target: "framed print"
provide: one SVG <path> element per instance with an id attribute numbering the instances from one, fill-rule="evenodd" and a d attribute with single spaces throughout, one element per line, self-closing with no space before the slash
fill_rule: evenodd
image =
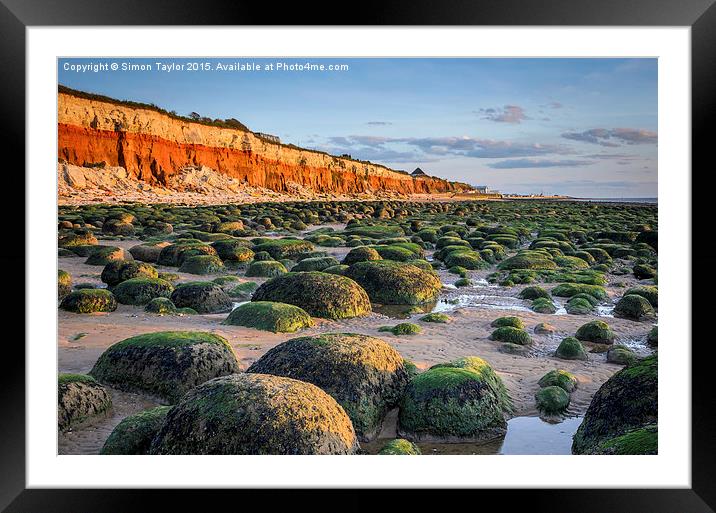
<path id="1" fill-rule="evenodd" d="M 692 297 L 691 271 L 708 268 L 706 215 L 708 185 L 691 186 L 707 156 L 706 127 L 713 115 L 714 8 L 706 1 L 681 6 L 637 2 L 613 7 L 554 3 L 437 9 L 420 4 L 359 14 L 351 27 L 282 11 L 269 27 L 255 6 L 207 6 L 199 15 L 180 2 L 168 17 L 157 2 L 142 6 L 142 26 L 112 5 L 3 2 L 3 89 L 7 155 L 18 161 L 5 172 L 10 199 L 25 197 L 25 232 L 11 235 L 6 266 L 25 269 L 25 295 L 25 348 L 11 347 L 3 398 L 12 412 L 0 437 L 6 469 L 1 498 L 8 511 L 126 509 L 138 500 L 165 500 L 168 493 L 189 509 L 216 492 L 225 496 L 276 488 L 341 488 L 351 505 L 379 499 L 370 488 L 384 488 L 419 489 L 451 489 L 510 496 L 541 510 L 558 504 L 581 511 L 712 511 L 713 431 L 707 368 L 712 350 L 693 330 L 691 318 L 710 302 Z M 276 495 L 293 502 L 308 491 L 296 490 Z"/>

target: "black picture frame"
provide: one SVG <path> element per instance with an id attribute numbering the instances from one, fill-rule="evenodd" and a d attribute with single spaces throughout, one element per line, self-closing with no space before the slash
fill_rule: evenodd
<path id="1" fill-rule="evenodd" d="M 691 26 L 692 55 L 692 168 L 706 169 L 711 143 L 708 135 L 716 114 L 716 8 L 711 0 L 510 0 L 433 2 L 426 0 L 363 3 L 353 6 L 323 5 L 319 2 L 286 4 L 275 10 L 260 2 L 204 0 L 200 2 L 177 0 L 170 2 L 142 0 L 107 1 L 103 0 L 0 0 L 0 131 L 6 170 L 2 177 L 4 190 L 12 190 L 17 212 L 24 211 L 25 176 L 18 171 L 25 168 L 25 29 L 30 26 L 85 25 L 347 25 L 460 25 Z M 145 511 L 160 504 L 163 509 L 202 511 L 222 500 L 248 502 L 270 495 L 273 506 L 285 500 L 315 509 L 364 510 L 379 504 L 382 508 L 403 510 L 425 503 L 427 490 L 416 490 L 376 498 L 377 491 L 322 491 L 320 503 L 307 496 L 311 491 L 183 490 L 128 490 L 25 489 L 25 352 L 18 335 L 4 340 L 7 362 L 0 389 L 0 400 L 5 414 L 0 422 L 0 508 L 7 512 L 30 511 L 76 512 L 87 511 Z M 697 337 L 699 326 L 685 326 L 684 340 L 671 342 L 686 346 L 693 337 L 692 352 L 692 488 L 682 489 L 489 490 L 450 492 L 452 501 L 470 493 L 480 497 L 479 505 L 509 497 L 509 506 L 533 511 L 554 510 L 587 512 L 713 512 L 716 508 L 715 482 L 716 426 L 709 409 L 714 404 L 710 379 L 715 344 L 708 338 Z M 692 180 L 692 236 L 707 230 L 710 187 L 704 181 L 706 171 L 697 174 L 688 169 L 675 171 Z M 13 216 L 5 234 L 12 236 L 14 250 L 0 252 L 2 269 L 25 269 L 24 228 Z M 24 276 L 14 271 L 3 279 L 13 294 L 14 310 L 24 295 Z M 691 258 L 693 268 L 711 268 L 716 257 L 684 249 L 684 258 Z M 705 302 L 699 302 L 692 294 L 693 316 L 708 319 Z M 346 6 L 352 13 L 340 15 Z"/>

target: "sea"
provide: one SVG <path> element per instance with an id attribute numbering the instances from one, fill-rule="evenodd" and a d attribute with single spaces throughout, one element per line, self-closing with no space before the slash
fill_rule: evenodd
<path id="1" fill-rule="evenodd" d="M 571 200 L 578 201 L 598 202 L 609 203 L 635 203 L 654 204 L 658 204 L 658 198 L 652 198 L 570 198 Z"/>

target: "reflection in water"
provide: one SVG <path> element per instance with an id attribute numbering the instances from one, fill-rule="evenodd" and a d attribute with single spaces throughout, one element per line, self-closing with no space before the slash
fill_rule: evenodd
<path id="1" fill-rule="evenodd" d="M 424 455 L 454 455 L 458 454 L 477 455 L 495 455 L 499 454 L 510 455 L 566 455 L 571 454 L 572 438 L 584 417 L 571 417 L 557 423 L 550 423 L 538 417 L 523 417 L 514 417 L 508 421 L 507 434 L 503 439 L 497 440 L 482 444 L 454 444 L 420 443 L 418 445 Z M 376 454 L 390 438 L 383 438 L 370 443 L 361 444 L 362 449 L 371 454 Z"/>

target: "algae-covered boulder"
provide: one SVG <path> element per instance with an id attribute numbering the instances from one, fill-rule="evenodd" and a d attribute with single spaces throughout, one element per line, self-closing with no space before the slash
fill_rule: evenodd
<path id="1" fill-rule="evenodd" d="M 538 313 L 548 314 L 552 314 L 556 313 L 557 309 L 551 300 L 546 298 L 538 298 L 533 301 L 531 306 L 532 310 Z"/>
<path id="2" fill-rule="evenodd" d="M 256 252 L 266 251 L 274 259 L 278 260 L 286 258 L 294 258 L 303 253 L 309 252 L 314 250 L 314 246 L 310 241 L 295 239 L 274 239 L 259 244 L 253 249 Z"/>
<path id="3" fill-rule="evenodd" d="M 636 278 L 640 280 L 653 278 L 657 275 L 657 271 L 651 266 L 647 264 L 636 264 L 633 268 L 633 273 Z"/>
<path id="4" fill-rule="evenodd" d="M 361 262 L 351 265 L 346 272 L 346 276 L 354 280 L 365 289 L 372 301 L 383 304 L 420 304 L 435 301 L 439 295 L 442 285 L 438 277 L 431 272 L 407 263 L 380 260 Z"/>
<path id="5" fill-rule="evenodd" d="M 522 320 L 515 316 L 504 316 L 498 318 L 491 322 L 490 326 L 497 328 L 501 327 L 510 326 L 521 330 L 524 329 L 524 324 Z"/>
<path id="6" fill-rule="evenodd" d="M 339 264 L 338 260 L 333 257 L 328 256 L 326 257 L 316 257 L 303 259 L 295 266 L 290 270 L 293 272 L 322 271 L 328 268 Z"/>
<path id="7" fill-rule="evenodd" d="M 564 389 L 567 393 L 571 393 L 578 386 L 578 381 L 574 375 L 562 369 L 556 369 L 551 371 L 550 371 L 541 378 L 538 383 L 541 387 L 556 386 Z"/>
<path id="8" fill-rule="evenodd" d="M 245 241 L 236 239 L 214 241 L 211 245 L 214 249 L 219 257 L 224 261 L 228 261 L 241 263 L 250 261 L 254 256 L 254 251 L 247 246 Z"/>
<path id="9" fill-rule="evenodd" d="M 101 280 L 110 287 L 113 287 L 124 281 L 134 278 L 152 278 L 157 279 L 158 273 L 154 267 L 147 263 L 134 261 L 117 260 L 106 264 L 101 274 Z"/>
<path id="10" fill-rule="evenodd" d="M 384 326 L 379 328 L 379 331 L 384 332 L 389 332 L 397 336 L 404 335 L 411 335 L 420 333 L 423 329 L 421 327 L 413 323 L 401 323 L 394 326 Z"/>
<path id="11" fill-rule="evenodd" d="M 658 326 L 654 326 L 649 332 L 647 336 L 647 341 L 649 345 L 654 346 L 658 346 Z"/>
<path id="12" fill-rule="evenodd" d="M 221 272 L 224 267 L 222 260 L 218 256 L 212 255 L 196 255 L 185 258 L 183 262 L 179 268 L 179 272 L 184 272 L 192 274 L 201 275 L 216 273 Z"/>
<path id="13" fill-rule="evenodd" d="M 608 298 L 608 296 L 603 286 L 580 283 L 563 283 L 553 288 L 551 292 L 554 296 L 561 297 L 571 297 L 578 294 L 583 293 L 587 294 L 599 300 L 604 300 Z"/>
<path id="14" fill-rule="evenodd" d="M 294 305 L 276 302 L 258 301 L 244 304 L 234 309 L 223 323 L 230 325 L 249 327 L 276 333 L 290 333 L 313 325 L 313 319 L 301 308 Z"/>
<path id="15" fill-rule="evenodd" d="M 506 429 L 505 415 L 511 411 L 511 401 L 501 380 L 487 362 L 477 357 L 466 357 L 450 363 L 437 365 L 413 378 L 408 386 L 400 404 L 398 431 L 399 436 L 415 441 L 472 442 L 480 442 L 504 436 Z"/>
<path id="16" fill-rule="evenodd" d="M 373 248 L 365 246 L 361 246 L 352 249 L 347 253 L 342 262 L 344 264 L 349 266 L 358 262 L 382 260 L 382 258 L 378 252 Z"/>
<path id="17" fill-rule="evenodd" d="M 580 341 L 574 337 L 568 337 L 562 340 L 555 353 L 556 358 L 568 360 L 587 360 L 588 358 L 586 351 Z"/>
<path id="18" fill-rule="evenodd" d="M 342 333 L 334 333 L 292 339 L 271 349 L 250 367 L 247 372 L 278 375 L 313 383 L 335 398 L 348 414 L 361 440 L 370 440 L 378 434 L 384 417 L 388 410 L 397 404 L 408 382 L 409 377 L 402 356 L 383 340 L 365 335 Z"/>
<path id="19" fill-rule="evenodd" d="M 111 246 L 98 246 L 95 250 L 91 252 L 85 262 L 88 265 L 100 265 L 104 266 L 112 261 L 121 260 L 133 260 L 132 254 L 122 248 Z"/>
<path id="20" fill-rule="evenodd" d="M 618 301 L 614 308 L 614 314 L 620 317 L 635 320 L 654 318 L 655 312 L 649 301 L 644 296 L 633 294 L 627 294 Z"/>
<path id="21" fill-rule="evenodd" d="M 251 263 L 248 267 L 245 274 L 246 277 L 274 277 L 289 272 L 283 263 L 273 260 L 258 260 Z"/>
<path id="22" fill-rule="evenodd" d="M 95 416 L 103 414 L 109 410 L 112 404 L 111 397 L 103 386 L 90 376 L 79 374 L 59 374 L 58 379 L 58 427 L 60 431 L 65 431 L 81 424 Z"/>
<path id="23" fill-rule="evenodd" d="M 493 331 L 490 337 L 491 340 L 516 344 L 523 345 L 529 345 L 532 343 L 532 339 L 526 331 L 512 326 L 502 326 Z"/>
<path id="24" fill-rule="evenodd" d="M 248 455 L 277 454 L 281 455 L 338 454 L 354 454 L 359 447 L 355 432 L 347 414 L 333 398 L 315 385 L 285 377 L 242 373 L 210 380 L 189 392 L 168 414 L 162 427 L 152 443 L 150 454 L 201 454 Z"/>
<path id="25" fill-rule="evenodd" d="M 633 350 L 623 345 L 615 344 L 608 349 L 607 354 L 607 362 L 622 365 L 626 365 L 635 361 L 637 357 Z"/>
<path id="26" fill-rule="evenodd" d="M 616 335 L 605 321 L 595 320 L 587 323 L 578 328 L 575 337 L 579 340 L 602 344 L 612 344 L 616 337 Z"/>
<path id="27" fill-rule="evenodd" d="M 570 396 L 562 387 L 556 386 L 547 386 L 540 389 L 535 395 L 538 410 L 542 413 L 548 415 L 555 415 L 563 413 L 569 405 L 570 401 Z"/>
<path id="28" fill-rule="evenodd" d="M 167 314 L 175 314 L 177 311 L 176 307 L 171 301 L 171 300 L 165 297 L 158 297 L 149 301 L 145 307 L 145 311 L 152 313 L 164 315 Z"/>
<path id="29" fill-rule="evenodd" d="M 421 317 L 419 320 L 423 322 L 438 323 L 446 323 L 450 321 L 450 317 L 446 314 L 438 312 L 434 312 Z"/>
<path id="30" fill-rule="evenodd" d="M 648 300 L 651 305 L 655 308 L 659 307 L 658 306 L 658 288 L 655 286 L 636 286 L 628 289 L 623 295 L 638 295 L 643 297 Z"/>
<path id="31" fill-rule="evenodd" d="M 99 358 L 89 374 L 99 381 L 129 391 L 140 391 L 159 396 L 171 403 L 175 402 L 190 389 L 213 378 L 239 372 L 240 368 L 232 349 L 225 339 L 217 335 L 204 332 L 176 331 L 143 334 L 123 340 L 109 347 Z"/>
<path id="32" fill-rule="evenodd" d="M 78 246 L 93 245 L 98 245 L 98 240 L 90 231 L 84 231 L 80 233 L 72 233 L 59 237 L 58 242 L 58 247 L 69 248 Z"/>
<path id="33" fill-rule="evenodd" d="M 657 356 L 653 355 L 633 363 L 616 373 L 603 384 L 594 396 L 582 422 L 573 439 L 572 452 L 576 454 L 591 454 L 599 452 L 601 444 L 636 429 L 642 428 L 657 422 L 658 412 L 658 384 L 657 377 L 658 361 Z"/>
<path id="34" fill-rule="evenodd" d="M 295 273 L 291 272 L 274 278 L 261 285 L 252 296 L 252 301 L 272 301 L 286 303 L 301 307 L 312 316 L 333 319 L 349 318 L 368 314 L 371 310 L 370 301 L 366 292 L 354 281 L 343 276 L 318 272 L 309 272 Z"/>
<path id="35" fill-rule="evenodd" d="M 100 451 L 100 455 L 144 455 L 148 454 L 153 439 L 159 431 L 166 417 L 167 413 L 171 410 L 171 406 L 159 406 L 126 417 L 116 426 L 107 439 Z"/>
<path id="36" fill-rule="evenodd" d="M 418 446 L 407 440 L 403 439 L 393 439 L 386 443 L 378 452 L 379 455 L 420 455 L 422 454 Z"/>
<path id="37" fill-rule="evenodd" d="M 594 449 L 590 450 L 589 454 L 609 455 L 613 454 L 620 455 L 653 455 L 658 454 L 658 428 L 656 424 L 648 424 L 643 427 L 626 431 L 625 433 L 606 440 L 600 443 Z"/>
<path id="38" fill-rule="evenodd" d="M 66 296 L 71 292 L 72 288 L 72 279 L 70 273 L 60 269 L 58 271 L 58 299 L 62 300 Z"/>
<path id="39" fill-rule="evenodd" d="M 172 293 L 170 298 L 177 308 L 190 308 L 201 314 L 218 313 L 223 313 L 231 311 L 233 304 L 232 300 L 220 286 L 212 282 L 189 282 L 178 285 Z"/>
<path id="40" fill-rule="evenodd" d="M 114 295 L 110 291 L 103 289 L 79 289 L 71 292 L 63 298 L 60 304 L 60 308 L 67 311 L 78 313 L 113 312 L 117 307 L 117 301 Z"/>
<path id="41" fill-rule="evenodd" d="M 160 254 L 163 248 L 171 244 L 167 242 L 163 242 L 159 243 L 146 243 L 134 246 L 128 250 L 135 260 L 136 260 L 148 263 L 157 263 Z"/>
<path id="42" fill-rule="evenodd" d="M 540 323 L 535 326 L 534 331 L 535 333 L 540 334 L 551 334 L 555 332 L 556 328 L 552 325 L 548 323 Z"/>
<path id="43" fill-rule="evenodd" d="M 152 300 L 160 297 L 169 298 L 174 290 L 173 284 L 158 278 L 133 278 L 121 282 L 112 290 L 119 303 L 130 305 L 146 305 Z"/>
<path id="44" fill-rule="evenodd" d="M 551 300 L 551 296 L 549 292 L 541 287 L 537 286 L 528 286 L 521 291 L 519 295 L 520 298 L 528 300 L 534 300 L 539 298 L 543 298 Z"/>

